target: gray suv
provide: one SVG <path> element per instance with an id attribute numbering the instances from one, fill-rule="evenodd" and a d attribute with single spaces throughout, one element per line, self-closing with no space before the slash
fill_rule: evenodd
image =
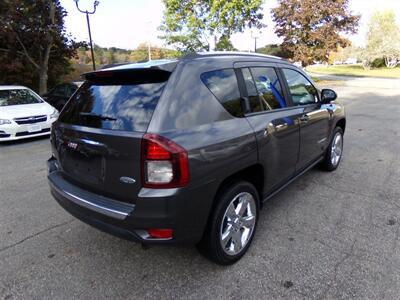
<path id="1" fill-rule="evenodd" d="M 156 61 L 120 66 L 86 74 L 84 83 L 69 101 L 52 127 L 52 156 L 48 162 L 51 192 L 60 205 L 77 218 L 103 231 L 145 244 L 195 243 L 202 253 L 219 264 L 231 264 L 241 258 L 248 249 L 254 236 L 262 204 L 303 173 L 318 164 L 330 171 L 337 169 L 341 159 L 346 121 L 343 106 L 335 101 L 336 93 L 330 89 L 318 90 L 311 79 L 300 69 L 279 58 L 245 53 L 207 53 L 188 55 L 178 60 Z"/>

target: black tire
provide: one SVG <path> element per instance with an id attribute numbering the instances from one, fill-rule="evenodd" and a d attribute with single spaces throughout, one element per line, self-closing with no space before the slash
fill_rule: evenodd
<path id="1" fill-rule="evenodd" d="M 215 200 L 217 204 L 211 215 L 206 229 L 202 239 L 197 246 L 198 249 L 204 256 L 220 265 L 229 265 L 234 263 L 240 259 L 247 251 L 251 243 L 255 233 L 258 220 L 259 210 L 259 196 L 257 191 L 251 183 L 244 181 L 236 181 L 223 188 L 218 194 Z M 233 234 L 247 234 L 244 238 L 247 242 L 242 246 L 240 242 L 241 251 L 235 254 L 227 254 L 228 248 L 222 246 L 222 231 L 227 232 L 228 228 L 223 226 L 231 226 Z M 248 231 L 247 227 L 240 227 L 244 218 L 239 220 L 235 218 L 236 224 L 225 214 L 229 214 L 228 207 L 232 208 L 232 204 L 242 202 L 244 198 L 245 203 L 249 203 L 243 214 L 247 214 L 246 218 L 250 219 L 252 214 L 254 217 L 254 225 L 253 229 Z M 226 243 L 232 248 L 236 248 L 233 237 L 230 237 L 230 242 Z M 249 194 L 253 197 L 255 204 L 249 205 L 253 202 Z"/>
<path id="2" fill-rule="evenodd" d="M 343 144 L 344 146 L 343 140 L 344 142 L 343 135 L 343 131 L 341 127 L 336 127 L 332 135 L 332 138 L 328 147 L 325 154 L 324 159 L 321 163 L 321 166 L 324 170 L 329 171 L 333 171 L 337 169 L 340 163 L 342 157 L 343 151 Z M 333 157 L 332 151 L 332 147 L 334 147 L 335 141 L 335 140 L 338 135 L 340 135 L 341 141 L 341 148 L 340 155 L 336 163 L 332 157 Z"/>

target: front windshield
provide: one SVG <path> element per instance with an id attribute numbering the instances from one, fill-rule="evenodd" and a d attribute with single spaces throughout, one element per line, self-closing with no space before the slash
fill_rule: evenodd
<path id="1" fill-rule="evenodd" d="M 9 90 L 0 90 L 0 106 L 9 106 L 16 105 L 31 104 L 42 103 L 42 100 L 41 100 L 30 91 L 26 89 L 11 89 Z"/>

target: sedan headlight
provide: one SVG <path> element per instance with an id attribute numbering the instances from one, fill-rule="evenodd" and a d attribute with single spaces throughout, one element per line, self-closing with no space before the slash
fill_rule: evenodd
<path id="1" fill-rule="evenodd" d="M 7 119 L 0 119 L 0 125 L 11 124 L 11 121 Z"/>
<path id="2" fill-rule="evenodd" d="M 57 119 L 59 115 L 59 113 L 55 108 L 54 110 L 50 116 L 50 119 Z"/>

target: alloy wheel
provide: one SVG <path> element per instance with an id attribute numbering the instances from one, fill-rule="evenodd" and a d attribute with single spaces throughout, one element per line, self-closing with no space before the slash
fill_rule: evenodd
<path id="1" fill-rule="evenodd" d="M 253 195 L 247 192 L 242 192 L 234 197 L 228 206 L 225 212 L 221 226 L 220 233 L 220 241 L 222 248 L 227 255 L 237 255 L 243 250 L 248 243 L 253 233 L 256 222 L 256 203 Z"/>
<path id="2" fill-rule="evenodd" d="M 342 155 L 343 144 L 343 140 L 342 136 L 340 132 L 337 132 L 334 137 L 331 148 L 331 162 L 333 166 L 336 166 L 339 162 Z"/>

